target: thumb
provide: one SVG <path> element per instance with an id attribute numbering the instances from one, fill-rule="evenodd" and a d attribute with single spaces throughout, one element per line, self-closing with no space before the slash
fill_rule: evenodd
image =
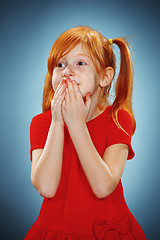
<path id="1" fill-rule="evenodd" d="M 86 95 L 86 99 L 85 104 L 87 108 L 88 112 L 89 111 L 91 104 L 91 99 L 89 91 Z"/>

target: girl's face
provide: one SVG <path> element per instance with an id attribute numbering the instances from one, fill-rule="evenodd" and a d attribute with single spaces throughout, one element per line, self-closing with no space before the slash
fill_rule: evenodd
<path id="1" fill-rule="evenodd" d="M 89 55 L 85 49 L 83 49 L 81 44 L 79 44 L 67 54 L 59 60 L 54 68 L 53 73 L 52 80 L 52 84 L 54 91 L 55 91 L 59 83 L 64 79 L 70 78 L 70 81 L 75 80 L 79 86 L 79 88 L 83 98 L 84 98 L 89 91 L 91 96 L 95 93 L 99 85 L 100 76 L 97 72 L 95 67 Z"/>

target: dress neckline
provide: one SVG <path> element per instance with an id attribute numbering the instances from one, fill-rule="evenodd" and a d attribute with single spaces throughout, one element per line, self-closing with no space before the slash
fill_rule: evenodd
<path id="1" fill-rule="evenodd" d="M 105 113 L 109 110 L 107 109 L 111 106 L 107 106 L 105 110 L 97 116 L 94 118 L 86 122 L 87 125 L 89 125 L 93 123 L 103 117 L 104 114 L 105 116 Z"/>

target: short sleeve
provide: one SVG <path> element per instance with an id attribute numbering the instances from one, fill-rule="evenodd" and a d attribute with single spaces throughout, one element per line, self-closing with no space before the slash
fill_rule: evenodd
<path id="1" fill-rule="evenodd" d="M 133 124 L 132 119 L 127 111 L 120 109 L 118 112 L 117 117 L 118 115 L 118 121 L 120 125 L 123 128 L 119 128 L 111 117 L 109 119 L 107 126 L 107 147 L 111 145 L 121 143 L 126 144 L 130 147 L 129 148 L 128 160 L 133 158 L 135 155 L 131 145 L 131 139 L 133 127 Z"/>
<path id="2" fill-rule="evenodd" d="M 37 149 L 42 148 L 43 150 L 46 141 L 47 135 L 46 131 L 45 126 L 42 119 L 41 120 L 40 114 L 34 117 L 33 118 L 30 125 L 30 159 L 32 162 L 32 151 L 35 149 Z"/>

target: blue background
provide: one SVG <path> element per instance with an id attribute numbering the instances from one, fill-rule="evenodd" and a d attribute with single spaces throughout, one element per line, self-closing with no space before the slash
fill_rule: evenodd
<path id="1" fill-rule="evenodd" d="M 159 28 L 160 12 L 160 7 L 158 1 L 126 1 L 122 0 L 106 1 L 101 0 L 95 1 L 89 1 L 85 0 L 77 1 L 24 1 L 1 1 L 1 5 L 0 22 L 1 26 L 0 49 L 0 68 L 1 80 L 0 90 L 1 104 L 0 108 L 1 114 L 0 120 L 1 174 L 1 195 L 0 199 L 1 203 L 1 224 L 2 230 L 1 239 L 22 240 L 38 216 L 43 198 L 38 193 L 31 183 L 30 177 L 31 165 L 29 153 L 30 146 L 29 137 L 29 129 L 31 120 L 33 116 L 41 112 L 42 94 L 45 76 L 47 71 L 47 61 L 50 50 L 54 42 L 61 33 L 69 28 L 79 25 L 88 25 L 94 28 L 109 38 L 134 35 L 129 41 L 133 48 L 135 59 L 135 76 L 133 98 L 133 105 L 135 117 L 137 121 L 137 128 L 132 140 L 132 144 L 136 155 L 134 159 L 127 162 L 122 179 L 126 201 L 129 208 L 143 229 L 148 239 L 160 239 L 159 228 L 159 204 L 160 200 L 159 195 L 159 150 L 160 146 L 159 141 L 159 94 L 160 86 L 159 71 L 160 67 L 159 62 L 159 42 L 160 32 Z M 117 54 L 118 50 L 114 47 Z M 118 54 L 116 59 L 119 61 Z"/>

